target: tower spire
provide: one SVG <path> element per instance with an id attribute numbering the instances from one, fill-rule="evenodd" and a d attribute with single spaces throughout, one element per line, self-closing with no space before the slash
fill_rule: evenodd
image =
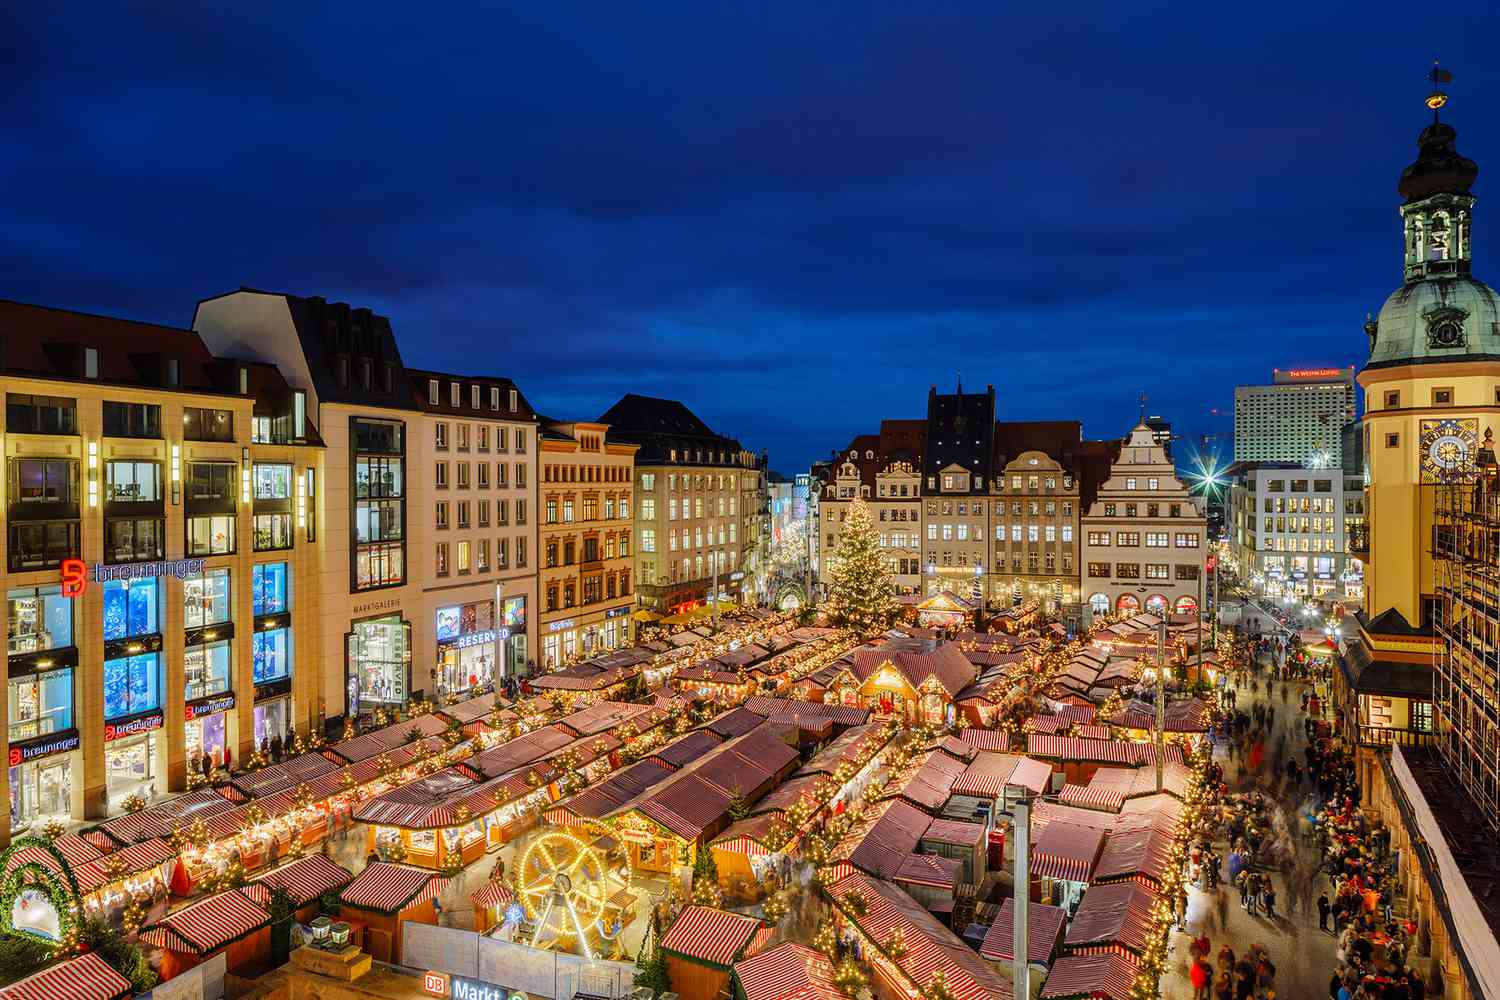
<path id="1" fill-rule="evenodd" d="M 1433 112 L 1435 125 L 1439 120 L 1439 110 L 1448 103 L 1449 96 L 1439 88 L 1441 84 L 1451 82 L 1452 78 L 1451 72 L 1441 68 L 1438 60 L 1434 60 L 1433 67 L 1426 77 L 1432 84 L 1433 88 L 1424 102 Z"/>
<path id="2" fill-rule="evenodd" d="M 1144 426 L 1146 418 L 1146 409 L 1148 397 L 1143 390 L 1139 395 L 1140 414 L 1138 423 Z"/>

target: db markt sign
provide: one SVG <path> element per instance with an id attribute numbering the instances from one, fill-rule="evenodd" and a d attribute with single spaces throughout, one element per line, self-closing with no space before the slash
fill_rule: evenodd
<path id="1" fill-rule="evenodd" d="M 423 978 L 423 991 L 433 996 L 449 998 L 449 1000 L 527 1000 L 526 994 L 481 981 L 434 971 L 427 971 Z"/>

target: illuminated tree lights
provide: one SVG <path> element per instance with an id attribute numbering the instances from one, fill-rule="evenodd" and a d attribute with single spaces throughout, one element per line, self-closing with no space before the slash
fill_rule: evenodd
<path id="1" fill-rule="evenodd" d="M 894 585 L 887 560 L 879 546 L 879 538 L 867 504 L 860 498 L 855 498 L 850 506 L 837 549 L 830 559 L 832 572 L 827 609 L 832 620 L 862 635 L 874 635 L 889 625 L 898 610 L 894 597 Z"/>

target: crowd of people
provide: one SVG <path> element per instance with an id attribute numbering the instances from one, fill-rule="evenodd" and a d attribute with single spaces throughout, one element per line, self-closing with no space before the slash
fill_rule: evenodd
<path id="1" fill-rule="evenodd" d="M 1391 850 L 1390 832 L 1360 809 L 1360 794 L 1352 758 L 1325 717 L 1329 706 L 1316 693 L 1316 685 L 1328 683 L 1328 665 L 1303 658 L 1272 656 L 1263 673 L 1254 659 L 1226 677 L 1218 696 L 1221 719 L 1214 735 L 1222 752 L 1211 768 L 1207 799 L 1189 856 L 1189 874 L 1199 888 L 1214 894 L 1205 928 L 1228 930 L 1227 908 L 1236 894 L 1244 912 L 1275 925 L 1302 912 L 1309 924 L 1315 911 L 1320 929 L 1337 937 L 1337 964 L 1329 977 L 1329 1000 L 1424 1000 L 1427 984 L 1408 962 L 1417 926 L 1395 914 L 1397 860 Z M 1197 1000 L 1267 1000 L 1275 996 L 1276 967 L 1264 946 L 1225 943 L 1215 954 L 1207 933 L 1191 942 L 1189 974 Z M 1299 755 L 1291 738 L 1296 713 L 1307 744 Z M 1297 848 L 1297 839 L 1319 846 L 1316 860 Z M 1218 890 L 1226 875 L 1231 887 L 1227 897 Z M 1286 720 L 1278 731 L 1277 716 Z"/>

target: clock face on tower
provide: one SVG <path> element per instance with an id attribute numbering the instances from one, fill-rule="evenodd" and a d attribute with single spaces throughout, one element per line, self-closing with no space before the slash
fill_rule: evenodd
<path id="1" fill-rule="evenodd" d="M 1420 449 L 1421 483 L 1441 483 L 1457 480 L 1472 472 L 1478 434 L 1478 418 L 1422 419 L 1420 426 Z"/>

